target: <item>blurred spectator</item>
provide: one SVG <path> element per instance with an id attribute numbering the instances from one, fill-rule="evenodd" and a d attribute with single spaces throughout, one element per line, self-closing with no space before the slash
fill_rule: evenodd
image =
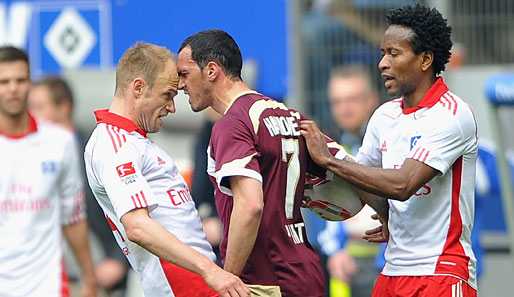
<path id="1" fill-rule="evenodd" d="M 372 80 L 370 74 L 363 65 L 354 64 L 350 65 L 337 67 L 332 70 L 328 88 L 328 94 L 333 118 L 341 130 L 339 141 L 352 155 L 356 155 L 361 145 L 368 121 L 379 104 L 378 92 L 372 87 Z M 369 217 L 375 212 L 367 205 L 357 215 L 343 222 L 348 233 L 348 241 L 344 249 L 333 254 L 327 261 L 328 268 L 332 276 L 341 280 L 347 279 L 350 285 L 351 297 L 371 296 L 372 289 L 379 272 L 374 265 L 374 259 L 379 249 L 378 245 L 370 243 L 361 239 L 362 234 L 367 230 L 375 226 L 378 223 Z M 347 272 L 343 279 L 336 272 L 342 269 Z M 353 258 L 354 263 L 350 263 Z"/>
<path id="2" fill-rule="evenodd" d="M 95 273 L 99 286 L 103 289 L 111 296 L 122 296 L 125 290 L 127 277 L 128 265 L 126 258 L 118 247 L 114 237 L 101 209 L 93 196 L 89 187 L 85 187 L 87 212 L 87 220 L 91 230 L 96 238 L 102 253 L 94 256 L 101 256 L 100 262 L 95 265 Z M 80 154 L 82 177 L 85 183 L 85 175 L 82 154 L 84 150 L 84 139 L 82 134 L 76 129 L 72 120 L 73 104 L 73 95 L 67 83 L 62 79 L 58 77 L 47 77 L 34 84 L 29 93 L 29 109 L 33 115 L 61 125 L 74 133 L 79 144 L 80 148 Z"/>
<path id="3" fill-rule="evenodd" d="M 0 175 L 0 261 L 0 295 L 8 297 L 21 296 L 28 297 L 35 296 L 69 296 L 69 289 L 62 254 L 62 234 L 66 238 L 80 266 L 82 282 L 81 297 L 95 297 L 97 289 L 88 241 L 88 227 L 85 219 L 83 190 L 84 186 L 80 177 L 80 159 L 77 153 L 77 144 L 71 132 L 48 122 L 33 118 L 27 109 L 27 101 L 30 84 L 29 61 L 25 51 L 12 47 L 1 47 L 0 52 L 0 163 L 2 167 Z"/>
<path id="4" fill-rule="evenodd" d="M 334 222 L 323 224 L 323 220 L 316 217 L 311 218 L 309 222 L 318 221 L 316 224 L 324 227 L 317 237 L 322 251 L 328 257 L 326 265 L 331 278 L 330 287 L 331 296 L 350 296 L 355 297 L 370 296 L 379 271 L 375 266 L 374 259 L 379 249 L 378 245 L 367 242 L 361 239 L 362 233 L 378 224 L 369 217 L 375 212 L 368 205 L 356 216 L 344 222 Z M 357 64 L 335 67 L 331 72 L 328 87 L 328 93 L 332 116 L 337 125 L 340 137 L 336 137 L 349 153 L 356 155 L 361 144 L 369 118 L 379 104 L 378 94 L 372 86 L 372 82 L 369 73 L 363 65 Z M 342 284 L 338 284 L 339 280 L 349 285 L 351 293 L 341 294 L 341 290 L 346 290 Z M 330 248 L 337 241 L 341 242 L 334 248 Z M 347 238 L 346 245 L 341 243 Z M 334 286 L 341 288 L 334 290 Z M 341 226 L 332 226 L 337 223 Z"/>
<path id="5" fill-rule="evenodd" d="M 355 64 L 351 65 L 337 67 L 332 70 L 328 86 L 328 93 L 332 116 L 338 127 L 340 132 L 340 137 L 336 138 L 352 155 L 356 155 L 362 142 L 368 121 L 371 115 L 378 106 L 379 102 L 378 94 L 372 86 L 371 78 L 367 70 L 362 65 Z"/>
<path id="6" fill-rule="evenodd" d="M 327 94 L 327 85 L 331 69 L 336 66 L 349 63 L 359 63 L 370 69 L 377 78 L 379 77 L 377 66 L 380 56 L 379 46 L 382 30 L 376 30 L 375 26 L 371 25 L 365 14 L 355 8 L 354 4 L 349 1 L 319 0 L 313 0 L 311 5 L 302 19 L 301 30 L 302 45 L 305 58 L 305 83 L 304 88 L 310 101 L 310 111 L 317 120 L 321 128 L 329 135 L 333 135 L 331 118 L 329 117 L 330 111 Z"/>

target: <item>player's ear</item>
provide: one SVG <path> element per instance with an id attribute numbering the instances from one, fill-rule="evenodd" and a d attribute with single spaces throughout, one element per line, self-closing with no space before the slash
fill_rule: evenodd
<path id="1" fill-rule="evenodd" d="M 421 66 L 423 71 L 425 71 L 429 69 L 432 66 L 434 58 L 434 53 L 431 51 L 426 51 L 422 53 L 421 52 L 422 58 Z"/>
<path id="2" fill-rule="evenodd" d="M 144 89 L 145 84 L 146 84 L 143 78 L 138 77 L 134 79 L 131 84 L 131 88 L 130 88 L 134 96 L 134 97 L 138 98 L 142 96 Z"/>
<path id="3" fill-rule="evenodd" d="M 219 65 L 216 63 L 212 61 L 209 61 L 205 68 L 207 75 L 209 81 L 214 81 L 218 75 L 221 70 Z"/>

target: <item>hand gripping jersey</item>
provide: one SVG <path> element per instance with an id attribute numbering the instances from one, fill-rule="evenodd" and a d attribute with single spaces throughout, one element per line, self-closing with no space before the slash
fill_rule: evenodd
<path id="1" fill-rule="evenodd" d="M 123 215 L 134 209 L 147 207 L 151 218 L 163 226 L 181 241 L 214 261 L 215 256 L 207 240 L 188 188 L 173 161 L 163 150 L 146 137 L 146 133 L 140 129 L 130 120 L 104 110 L 95 111 L 98 123 L 86 146 L 85 153 L 85 163 L 89 184 L 97 200 L 105 214 L 117 241 L 142 283 L 146 296 L 184 296 L 180 291 L 185 287 L 193 285 L 180 277 L 186 270 L 162 260 L 142 247 L 128 240 L 120 220 Z"/>
<path id="2" fill-rule="evenodd" d="M 388 224 L 390 236 L 385 255 L 386 263 L 382 273 L 389 276 L 448 275 L 460 278 L 476 289 L 476 261 L 471 248 L 471 232 L 473 227 L 475 170 L 478 145 L 477 125 L 472 110 L 464 101 L 449 91 L 441 77 L 429 90 L 416 108 L 403 109 L 402 99 L 389 101 L 378 108 L 370 120 L 362 146 L 356 158 L 365 165 L 387 169 L 398 169 L 407 158 L 418 160 L 440 172 L 406 201 L 389 200 L 389 220 Z"/>
<path id="3" fill-rule="evenodd" d="M 294 110 L 288 108 L 283 104 L 257 93 L 252 92 L 243 95 L 236 99 L 226 113 L 214 126 L 208 151 L 209 158 L 208 172 L 215 187 L 215 197 L 218 213 L 224 226 L 224 233 L 220 248 L 223 262 L 225 257 L 230 219 L 233 205 L 233 199 L 228 177 L 233 176 L 245 176 L 259 180 L 263 187 L 264 209 L 255 244 L 240 278 L 247 284 L 271 286 L 280 286 L 283 296 L 324 296 L 324 281 L 318 257 L 307 240 L 304 223 L 300 213 L 300 206 L 303 195 L 305 176 L 308 170 L 316 175 L 321 176 L 309 158 L 305 142 L 299 131 L 299 120 L 306 118 Z M 331 146 L 336 146 L 332 141 Z"/>
<path id="4" fill-rule="evenodd" d="M 37 121 L 30 117 L 30 132 L 24 135 L 12 136 L 4 135 L 0 130 L 0 163 L 2 167 L 0 171 L 0 297 L 32 297 L 46 296 L 50 297 L 67 296 L 67 280 L 62 257 L 62 225 L 71 224 L 85 218 L 82 181 L 76 141 L 72 133 L 56 125 L 43 121 Z"/>

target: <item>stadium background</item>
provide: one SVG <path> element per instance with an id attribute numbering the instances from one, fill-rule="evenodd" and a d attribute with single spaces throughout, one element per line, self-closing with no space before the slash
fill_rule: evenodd
<path id="1" fill-rule="evenodd" d="M 325 89 L 330 68 L 343 63 L 359 62 L 368 66 L 372 72 L 383 101 L 387 100 L 377 67 L 380 41 L 385 27 L 385 13 L 388 9 L 407 4 L 421 3 L 437 7 L 448 19 L 453 29 L 453 40 L 465 53 L 464 62 L 448 68 L 443 75 L 450 88 L 468 102 L 476 113 L 481 138 L 495 142 L 494 127 L 491 123 L 493 110 L 486 100 L 484 89 L 487 79 L 493 74 L 514 72 L 514 1 L 510 0 L 314 0 L 212 1 L 190 0 L 186 2 L 172 1 L 92 0 L 53 1 L 0 1 L 0 44 L 12 44 L 25 49 L 30 54 L 33 80 L 48 74 L 61 74 L 71 83 L 76 99 L 74 118 L 79 128 L 87 134 L 94 128 L 93 109 L 108 108 L 114 89 L 114 68 L 123 51 L 138 40 L 164 45 L 175 53 L 184 38 L 197 31 L 210 28 L 224 29 L 232 35 L 241 47 L 244 60 L 244 79 L 258 91 L 281 100 L 319 121 L 322 128 L 329 131 L 334 125 L 329 113 Z M 484 274 L 480 281 L 479 296 L 510 296 L 509 283 L 514 277 L 514 262 L 508 251 L 508 241 L 500 200 L 487 203 L 485 230 L 481 237 L 487 251 Z M 176 99 L 177 113 L 168 117 L 162 132 L 150 137 L 170 153 L 187 176 L 191 168 L 193 140 L 206 115 L 190 111 L 186 96 L 180 94 Z M 514 124 L 512 108 L 501 108 L 499 112 L 501 127 L 501 137 L 507 149 L 514 149 L 514 135 L 508 131 Z"/>

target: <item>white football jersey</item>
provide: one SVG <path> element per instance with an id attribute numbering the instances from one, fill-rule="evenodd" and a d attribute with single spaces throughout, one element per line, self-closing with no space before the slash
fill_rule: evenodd
<path id="1" fill-rule="evenodd" d="M 151 218 L 163 226 L 181 241 L 214 261 L 215 256 L 205 234 L 188 187 L 169 155 L 146 137 L 146 133 L 140 129 L 130 120 L 104 110 L 95 111 L 98 123 L 87 144 L 85 151 L 85 164 L 89 184 L 98 202 L 102 208 L 113 231 L 117 242 L 141 280 L 146 296 L 173 296 L 174 284 L 169 282 L 161 259 L 135 243 L 129 241 L 120 220 L 122 216 L 133 209 L 147 207 Z"/>
<path id="2" fill-rule="evenodd" d="M 385 255 L 386 263 L 382 273 L 389 276 L 408 275 L 448 275 L 458 277 L 476 288 L 476 261 L 471 248 L 471 234 L 474 217 L 474 198 L 475 168 L 478 145 L 477 125 L 472 110 L 464 101 L 449 91 L 440 77 L 427 93 L 418 106 L 410 109 L 403 109 L 403 103 L 401 99 L 389 101 L 377 109 L 370 120 L 365 137 L 357 158 L 364 165 L 389 169 L 398 169 L 408 157 L 436 169 L 439 173 L 406 201 L 389 200 L 389 220 L 388 224 L 390 236 Z"/>
<path id="3" fill-rule="evenodd" d="M 85 218 L 83 186 L 76 139 L 72 133 L 56 125 L 43 121 L 36 121 L 30 117 L 30 132 L 24 135 L 7 136 L 0 132 L 0 163 L 2 168 L 0 172 L 0 297 L 18 296 L 28 297 L 50 296 L 62 296 L 60 291 L 67 287 L 62 255 L 62 238 L 61 225 L 71 224 Z"/>

